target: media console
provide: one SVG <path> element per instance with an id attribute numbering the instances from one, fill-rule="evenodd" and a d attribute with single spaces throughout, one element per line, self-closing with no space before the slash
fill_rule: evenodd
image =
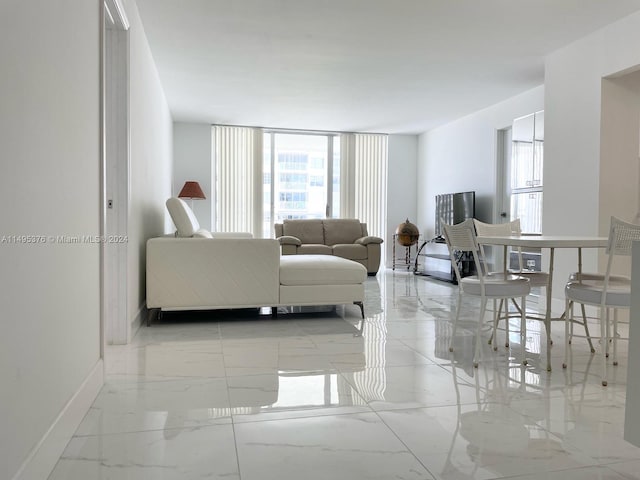
<path id="1" fill-rule="evenodd" d="M 419 248 L 416 256 L 413 273 L 417 275 L 428 276 L 440 280 L 452 283 L 457 285 L 457 280 L 445 240 L 440 237 L 423 242 Z M 473 260 L 473 256 L 465 252 L 456 252 L 455 255 L 462 276 L 474 275 L 475 271 Z M 422 265 L 419 264 L 422 259 Z"/>

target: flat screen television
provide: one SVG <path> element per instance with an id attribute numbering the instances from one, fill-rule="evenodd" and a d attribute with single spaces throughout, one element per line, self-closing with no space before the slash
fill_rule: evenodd
<path id="1" fill-rule="evenodd" d="M 436 195 L 435 227 L 435 234 L 437 238 L 443 236 L 443 232 L 441 226 L 441 220 L 448 224 L 457 224 L 469 218 L 475 218 L 475 191 L 469 191 L 467 192 L 462 192 Z"/>

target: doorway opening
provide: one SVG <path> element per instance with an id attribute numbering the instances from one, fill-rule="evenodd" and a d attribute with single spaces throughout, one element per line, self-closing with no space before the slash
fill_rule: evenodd
<path id="1" fill-rule="evenodd" d="M 102 274 L 102 314 L 103 344 L 125 344 L 130 341 L 132 334 L 127 314 L 127 243 L 109 239 L 127 238 L 128 230 L 129 176 L 129 24 L 120 0 L 105 0 L 103 5 L 104 11 L 102 64 L 103 71 L 102 92 L 103 109 L 102 130 L 103 147 L 101 224 Z"/>

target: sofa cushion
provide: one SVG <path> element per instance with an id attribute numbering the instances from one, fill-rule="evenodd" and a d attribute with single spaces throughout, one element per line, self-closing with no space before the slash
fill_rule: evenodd
<path id="1" fill-rule="evenodd" d="M 338 244 L 333 246 L 333 254 L 340 257 L 353 260 L 366 260 L 368 257 L 368 251 L 366 246 L 358 244 Z"/>
<path id="2" fill-rule="evenodd" d="M 332 248 L 326 245 L 318 244 L 303 244 L 298 247 L 297 252 L 298 254 L 302 254 L 306 255 L 310 254 L 331 255 L 333 254 Z"/>
<path id="3" fill-rule="evenodd" d="M 362 231 L 362 227 L 360 221 L 356 219 L 324 219 L 324 244 L 332 246 L 338 244 L 353 244 L 355 240 L 359 239 L 363 236 Z"/>
<path id="4" fill-rule="evenodd" d="M 323 220 L 319 219 L 299 220 L 289 220 L 285 219 L 283 222 L 283 235 L 288 236 L 292 236 L 300 239 L 303 244 L 307 243 L 312 244 L 325 244 L 324 237 Z"/>
<path id="5" fill-rule="evenodd" d="M 363 283 L 367 277 L 367 271 L 365 267 L 358 263 L 335 256 L 317 255 L 289 255 L 280 257 L 280 284 L 289 286 L 318 285 L 350 285 Z"/>
<path id="6" fill-rule="evenodd" d="M 177 237 L 192 237 L 200 228 L 198 221 L 192 211 L 184 201 L 176 197 L 171 197 L 166 201 L 166 205 L 172 219 L 177 229 Z"/>

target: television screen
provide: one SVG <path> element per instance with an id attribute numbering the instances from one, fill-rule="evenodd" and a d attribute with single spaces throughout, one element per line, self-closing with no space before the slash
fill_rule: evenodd
<path id="1" fill-rule="evenodd" d="M 436 237 L 442 237 L 441 220 L 448 224 L 457 224 L 469 218 L 474 218 L 475 214 L 475 191 L 464 192 L 436 195 L 435 230 Z"/>

